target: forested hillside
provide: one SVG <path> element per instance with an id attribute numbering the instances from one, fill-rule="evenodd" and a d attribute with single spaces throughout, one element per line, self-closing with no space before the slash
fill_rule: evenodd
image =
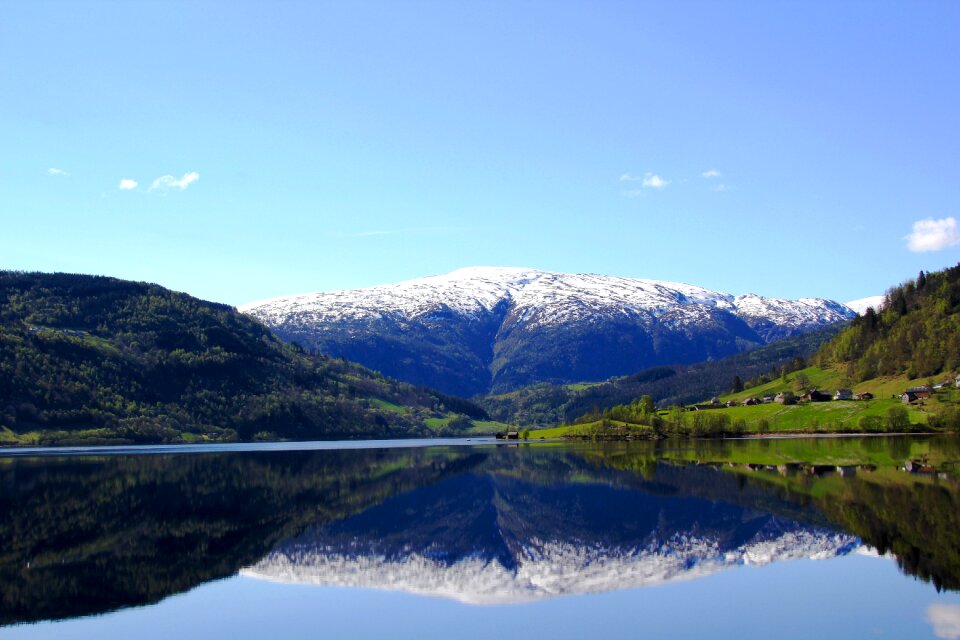
<path id="1" fill-rule="evenodd" d="M 817 356 L 820 366 L 840 365 L 851 380 L 860 381 L 882 376 L 905 374 L 911 378 L 923 378 L 957 370 L 960 366 L 960 265 L 932 274 L 921 272 L 916 280 L 910 280 L 888 291 L 881 310 L 871 310 L 854 320 L 849 328 L 823 347 Z"/>
<path id="2" fill-rule="evenodd" d="M 645 395 L 651 396 L 659 407 L 690 403 L 729 392 L 737 378 L 747 383 L 759 384 L 779 377 L 785 368 L 791 371 L 802 367 L 806 358 L 816 353 L 819 347 L 839 333 L 847 323 L 837 323 L 815 331 L 783 339 L 765 346 L 719 360 L 681 366 L 657 367 L 599 384 L 561 385 L 540 384 L 513 392 L 484 398 L 481 403 L 495 419 L 526 425 L 553 425 L 570 422 L 587 413 L 629 403 Z"/>
<path id="3" fill-rule="evenodd" d="M 430 435 L 427 418 L 456 418 L 452 411 L 480 418 L 484 412 L 469 402 L 385 378 L 358 365 L 335 359 L 311 356 L 273 336 L 265 326 L 225 305 L 206 302 L 150 284 L 83 275 L 0 272 L 0 442 L 30 444 L 85 442 L 164 442 L 274 438 L 309 439 Z"/>

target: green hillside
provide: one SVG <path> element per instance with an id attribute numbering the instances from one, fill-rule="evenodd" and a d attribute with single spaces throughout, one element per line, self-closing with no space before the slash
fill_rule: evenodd
<path id="1" fill-rule="evenodd" d="M 150 284 L 83 275 L 0 272 L 0 442 L 8 444 L 40 444 L 209 441 L 271 439 L 315 439 L 423 436 L 474 430 L 473 419 L 486 420 L 486 413 L 471 402 L 391 380 L 347 361 L 310 355 L 275 338 L 264 326 L 225 305 L 206 302 Z"/>
<path id="2" fill-rule="evenodd" d="M 960 265 L 938 272 L 921 274 L 915 279 L 888 290 L 882 310 L 869 312 L 853 321 L 851 327 L 824 346 L 817 357 L 821 366 L 837 365 L 842 367 L 845 376 L 854 381 L 865 381 L 879 376 L 904 375 L 912 379 L 939 375 L 960 369 Z"/>
<path id="3" fill-rule="evenodd" d="M 569 426 L 550 434 L 580 437 L 601 437 L 616 432 L 638 437 L 669 435 L 725 435 L 749 433 L 807 433 L 953 431 L 960 429 L 960 390 L 954 385 L 960 364 L 960 265 L 937 273 L 920 273 L 919 277 L 889 290 L 880 311 L 871 309 L 821 347 L 813 359 L 818 365 L 748 380 L 749 372 L 737 373 L 732 386 L 736 390 L 710 402 L 702 395 L 698 412 L 673 411 L 656 413 L 651 400 L 642 399 L 584 413 Z M 834 394 L 840 388 L 849 389 L 855 394 L 872 393 L 872 399 L 787 403 L 767 402 L 749 406 L 742 404 L 749 398 L 768 398 L 782 392 L 799 396 L 815 388 Z M 900 397 L 907 389 L 922 387 L 927 396 L 905 404 Z"/>

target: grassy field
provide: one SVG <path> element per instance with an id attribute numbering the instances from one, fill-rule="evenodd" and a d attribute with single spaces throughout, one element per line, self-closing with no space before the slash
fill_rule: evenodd
<path id="1" fill-rule="evenodd" d="M 839 388 L 849 388 L 855 393 L 871 392 L 877 399 L 889 399 L 894 395 L 898 396 L 907 389 L 925 384 L 950 381 L 951 391 L 955 374 L 944 374 L 931 379 L 911 379 L 906 376 L 891 376 L 881 377 L 854 384 L 847 383 L 841 372 L 831 369 L 821 369 L 814 366 L 788 374 L 786 382 L 780 379 L 736 393 L 732 393 L 721 397 L 720 401 L 732 400 L 738 402 L 750 397 L 761 397 L 778 393 L 782 391 L 791 391 L 798 393 L 796 386 L 799 378 L 806 377 L 809 385 L 833 393 Z M 950 400 L 955 400 L 948 390 L 944 397 Z M 935 406 L 937 397 L 930 401 Z"/>
<path id="2" fill-rule="evenodd" d="M 607 437 L 615 435 L 643 438 L 654 435 L 654 430 L 649 426 L 631 424 L 614 420 L 608 420 L 606 425 L 601 421 L 592 422 L 583 424 L 562 426 L 545 429 L 531 430 L 529 439 L 543 439 L 568 437 L 575 438 Z"/>
<path id="3" fill-rule="evenodd" d="M 807 385 L 833 393 L 843 385 L 843 376 L 839 371 L 810 367 L 789 375 L 786 380 L 778 379 L 767 384 L 726 395 L 720 398 L 721 403 L 736 402 L 737 406 L 706 410 L 729 417 L 731 423 L 743 422 L 746 434 L 769 433 L 807 433 L 812 434 L 861 432 L 860 419 L 868 415 L 886 418 L 891 408 L 906 408 L 912 428 L 923 430 L 930 416 L 941 410 L 944 406 L 960 404 L 960 391 L 950 385 L 921 404 L 904 405 L 898 395 L 908 388 L 931 382 L 953 379 L 953 375 L 944 375 L 935 380 L 912 380 L 904 376 L 879 378 L 850 386 L 855 393 L 870 392 L 876 397 L 868 401 L 838 401 L 784 405 L 774 403 L 746 406 L 738 404 L 747 398 L 774 395 L 782 391 L 799 392 L 798 383 L 805 379 Z M 533 431 L 531 438 L 590 437 L 606 434 L 606 430 L 622 431 L 629 426 L 636 428 L 629 434 L 642 437 L 651 433 L 650 429 L 609 420 L 605 429 L 600 421 L 579 425 L 570 425 Z M 660 415 L 666 419 L 670 413 L 662 411 Z M 688 421 L 693 418 L 689 411 L 685 416 Z"/>
<path id="4" fill-rule="evenodd" d="M 919 407 L 903 405 L 899 400 L 887 399 L 870 401 L 836 401 L 793 405 L 767 404 L 751 406 L 741 406 L 719 409 L 733 420 L 744 419 L 748 428 L 757 426 L 761 419 L 767 419 L 769 432 L 812 431 L 857 431 L 859 419 L 864 416 L 876 415 L 884 418 L 891 407 L 906 407 L 912 424 L 926 424 L 928 413 Z"/>
<path id="5" fill-rule="evenodd" d="M 404 414 L 409 413 L 408 409 L 399 405 L 377 398 L 371 398 L 369 401 L 371 405 L 375 406 L 386 411 Z"/>
<path id="6" fill-rule="evenodd" d="M 599 382 L 582 382 L 578 383 L 572 383 L 563 386 L 566 388 L 575 391 L 583 391 L 601 384 L 603 384 Z"/>
<path id="7" fill-rule="evenodd" d="M 864 416 L 885 416 L 891 407 L 906 407 L 912 425 L 925 425 L 930 415 L 936 413 L 946 405 L 960 403 L 960 391 L 949 385 L 921 404 L 904 405 L 898 396 L 908 388 L 941 381 L 954 380 L 952 373 L 932 380 L 909 379 L 905 376 L 883 377 L 848 386 L 856 393 L 871 392 L 875 400 L 865 401 L 837 401 L 792 405 L 765 404 L 745 407 L 741 406 L 721 409 L 733 419 L 744 419 L 749 427 L 764 418 L 768 421 L 772 432 L 801 430 L 813 432 L 832 431 L 857 431 L 859 419 Z M 795 387 L 798 377 L 805 376 L 810 385 L 832 393 L 844 383 L 843 376 L 837 371 L 809 367 L 789 375 L 786 381 L 778 380 L 734 394 L 729 394 L 720 398 L 723 403 L 729 400 L 739 403 L 750 397 L 761 397 L 785 391 L 797 392 Z"/>
<path id="8" fill-rule="evenodd" d="M 516 429 L 507 424 L 494 421 L 470 420 L 470 427 L 457 426 L 456 428 L 451 428 L 450 424 L 453 420 L 452 416 L 443 418 L 428 418 L 424 421 L 427 427 L 431 429 L 437 436 L 456 436 L 463 435 L 470 436 L 493 435 L 498 432 L 503 432 Z"/>

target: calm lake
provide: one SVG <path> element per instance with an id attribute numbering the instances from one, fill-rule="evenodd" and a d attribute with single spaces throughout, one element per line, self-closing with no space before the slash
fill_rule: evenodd
<path id="1" fill-rule="evenodd" d="M 180 449 L 151 448 L 38 455 L 0 451 L 0 637 L 7 638 L 444 638 L 704 638 L 960 638 L 960 437 L 847 438 L 607 443 L 440 443 L 276 445 Z"/>

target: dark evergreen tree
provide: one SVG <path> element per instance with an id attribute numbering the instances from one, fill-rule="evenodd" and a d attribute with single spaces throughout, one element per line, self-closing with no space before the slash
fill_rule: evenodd
<path id="1" fill-rule="evenodd" d="M 733 380 L 732 387 L 732 393 L 738 393 L 743 391 L 744 387 L 743 383 L 739 375 L 735 375 Z"/>

